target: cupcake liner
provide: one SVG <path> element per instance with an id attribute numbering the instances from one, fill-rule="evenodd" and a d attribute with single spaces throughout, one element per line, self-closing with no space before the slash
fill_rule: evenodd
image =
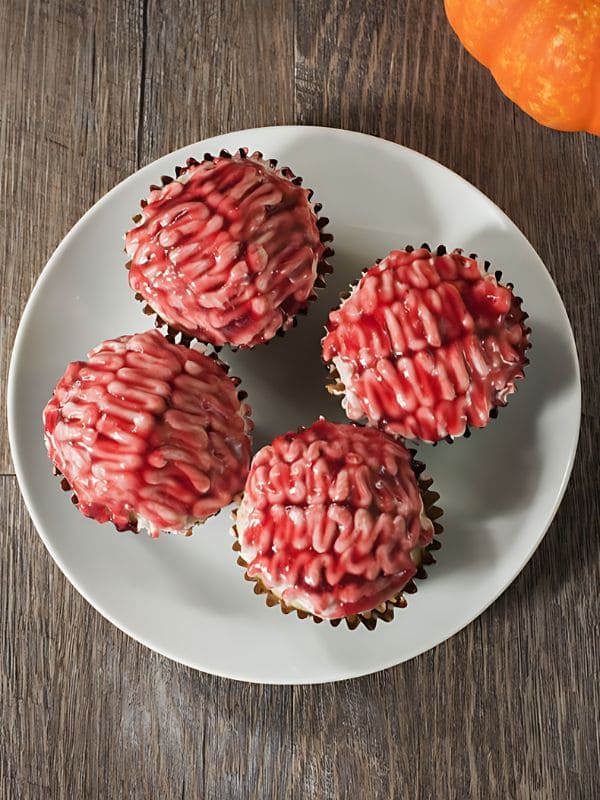
<path id="1" fill-rule="evenodd" d="M 205 355 L 217 363 L 238 389 L 237 394 L 244 423 L 244 432 L 250 436 L 255 426 L 251 416 L 252 410 L 250 405 L 244 401 L 249 397 L 246 391 L 238 388 L 242 382 L 241 378 L 229 375 L 231 366 L 220 359 L 215 351 L 205 351 Z M 52 472 L 53 476 L 60 478 L 60 487 L 65 492 L 71 492 L 71 503 L 76 506 L 80 503 L 77 495 L 68 480 L 56 466 L 52 463 Z M 209 520 L 219 515 L 223 509 L 218 510 L 202 520 L 197 520 L 186 530 L 179 532 L 161 530 L 158 535 L 165 535 L 171 533 L 187 537 L 192 536 L 195 525 L 202 525 Z M 138 534 L 146 528 L 138 529 L 138 522 L 137 515 L 131 513 L 130 525 L 124 528 L 119 528 L 108 519 L 107 523 L 113 524 L 117 532 L 129 532 Z M 231 503 L 240 504 L 244 492 L 240 492 L 232 498 Z M 188 347 L 192 346 L 190 337 L 183 337 L 184 341 L 178 343 Z M 99 524 L 106 524 L 95 520 Z M 174 339 L 168 339 L 174 343 Z M 203 347 L 207 346 L 201 343 Z"/>
<path id="2" fill-rule="evenodd" d="M 198 525 L 203 525 L 210 519 L 217 517 L 223 509 L 219 509 L 201 521 L 197 520 L 187 529 L 180 531 L 175 531 L 161 530 L 158 535 L 150 538 L 159 538 L 160 535 L 173 535 L 182 536 L 186 538 L 192 536 L 194 527 Z M 138 522 L 137 515 L 132 513 L 130 525 L 123 527 L 117 527 L 112 521 L 100 522 L 91 517 L 98 524 L 113 524 L 117 533 L 132 533 L 138 535 L 147 529 L 138 527 Z M 76 493 L 72 488 L 68 480 L 54 467 L 54 476 L 61 476 L 60 485 L 61 489 L 65 492 L 71 492 L 71 502 L 75 507 L 80 503 Z M 232 498 L 231 502 L 239 504 L 244 493 L 239 493 Z"/>
<path id="3" fill-rule="evenodd" d="M 312 292 L 303 307 L 297 311 L 290 325 L 287 319 L 274 335 L 281 337 L 290 329 L 298 325 L 297 317 L 307 315 L 311 304 L 317 300 L 318 292 L 326 287 L 326 277 L 334 271 L 327 259 L 335 254 L 331 244 L 334 236 L 324 230 L 329 223 L 329 218 L 319 215 L 322 209 L 322 204 L 318 202 L 311 205 L 316 218 L 316 224 L 319 231 L 319 238 L 325 249 L 317 264 L 315 281 Z M 137 301 L 143 303 L 143 313 L 154 318 L 154 325 L 160 329 L 166 327 L 166 337 L 174 343 L 179 334 L 183 340 L 195 341 L 214 348 L 218 352 L 224 345 L 215 345 L 183 330 L 168 324 L 152 307 L 139 292 L 134 295 Z M 259 150 L 248 156 L 248 148 L 242 147 L 235 152 L 242 159 L 250 157 L 278 176 L 288 180 L 296 186 L 302 186 L 303 178 L 295 175 L 289 167 L 277 167 L 278 159 L 266 159 Z M 198 166 L 201 162 L 191 156 L 186 161 L 186 166 L 175 168 L 175 178 L 167 175 L 161 176 L 161 185 L 152 184 L 149 188 L 152 192 L 159 189 L 184 175 L 192 167 Z M 235 345 L 227 345 L 233 353 L 241 349 L 253 350 L 256 346 L 267 345 L 272 339 L 242 349 Z M 232 154 L 227 149 L 221 149 L 218 158 L 233 158 Z M 204 153 L 202 161 L 213 161 L 215 156 L 209 153 Z M 142 218 L 142 214 L 136 214 L 131 219 L 136 225 Z M 309 189 L 307 198 L 310 203 L 314 194 L 313 190 Z M 147 206 L 147 201 L 143 198 L 139 203 L 142 209 Z M 128 271 L 131 267 L 131 260 L 124 265 Z"/>
<path id="4" fill-rule="evenodd" d="M 376 626 L 378 621 L 389 622 L 393 620 L 395 610 L 404 608 L 409 604 L 405 595 L 417 593 L 416 580 L 425 580 L 427 576 L 426 568 L 437 562 L 432 554 L 441 548 L 441 542 L 436 538 L 443 533 L 443 526 L 438 522 L 444 511 L 436 505 L 440 495 L 432 489 L 433 479 L 422 474 L 426 466 L 414 458 L 416 451 L 411 448 L 410 452 L 413 457 L 412 465 L 418 484 L 426 514 L 434 525 L 434 538 L 430 544 L 421 549 L 421 559 L 414 577 L 395 595 L 371 610 L 334 619 L 327 620 L 311 613 L 287 604 L 264 585 L 259 577 L 250 577 L 247 572 L 248 563 L 242 558 L 236 525 L 237 509 L 232 512 L 233 523 L 232 532 L 235 539 L 231 549 L 237 554 L 237 564 L 245 570 L 243 579 L 254 584 L 253 592 L 257 595 L 265 595 L 265 601 L 268 607 L 279 607 L 281 612 L 286 615 L 294 613 L 301 619 L 311 618 L 316 624 L 327 622 L 333 627 L 338 627 L 343 621 L 351 631 L 362 625 L 372 631 Z"/>
<path id="5" fill-rule="evenodd" d="M 344 397 L 346 388 L 333 362 L 328 362 L 326 366 L 328 373 L 325 384 L 327 392 L 336 397 Z M 348 289 L 339 293 L 339 303 L 330 310 L 336 310 L 344 300 L 348 298 L 364 274 L 370 269 L 372 264 L 362 270 L 360 276 L 349 284 Z M 472 429 L 467 425 L 464 433 L 459 437 L 449 435 L 430 445 L 436 447 L 441 441 L 452 445 L 458 438 L 469 438 L 472 434 Z M 448 251 L 445 245 L 439 245 L 434 251 L 426 242 L 419 246 L 438 256 L 445 255 Z M 489 415 L 490 420 L 496 419 L 499 413 L 499 409 L 505 407 L 509 402 L 508 398 L 504 403 L 500 403 L 491 409 Z M 519 295 L 514 295 L 515 303 L 523 315 L 522 319 L 523 323 L 530 317 L 522 308 L 523 299 Z M 531 329 L 528 325 L 525 329 L 526 344 L 524 349 L 529 350 L 532 346 L 530 339 Z M 493 265 L 486 259 L 483 263 L 484 272 L 488 273 Z M 495 270 L 493 273 L 497 281 L 501 282 L 502 270 Z M 354 420 L 354 424 L 367 424 L 365 415 L 359 420 Z M 415 247 L 407 244 L 403 249 L 409 253 L 414 251 Z M 505 286 L 512 291 L 514 287 L 513 282 L 506 282 Z M 525 358 L 523 365 L 523 371 L 530 364 L 529 359 Z M 468 257 L 477 260 L 479 256 L 475 253 L 470 253 Z M 464 253 L 463 248 L 455 248 L 451 252 Z M 389 433 L 393 437 L 403 439 L 399 434 Z M 379 258 L 374 261 L 374 264 L 378 264 L 383 260 Z M 515 380 L 521 379 L 525 376 L 517 376 Z M 512 394 L 516 394 L 516 389 Z"/>

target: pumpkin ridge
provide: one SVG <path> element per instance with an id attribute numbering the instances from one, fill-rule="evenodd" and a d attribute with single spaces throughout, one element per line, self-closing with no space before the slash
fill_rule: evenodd
<path id="1" fill-rule="evenodd" d="M 572 63 L 567 67 L 564 62 L 557 67 L 546 58 L 553 46 L 556 37 L 571 37 L 573 44 L 571 49 L 567 44 L 567 64 L 571 52 L 577 48 L 587 51 L 595 42 L 600 44 L 600 9 L 596 7 L 584 8 L 587 0 L 575 0 L 581 9 L 581 15 L 572 26 L 571 19 L 575 15 L 566 9 L 564 0 L 550 0 L 553 5 L 551 23 L 540 39 L 541 56 L 538 60 L 530 58 L 525 70 L 525 96 L 521 96 L 518 103 L 523 110 L 537 120 L 546 119 L 545 123 L 556 129 L 562 130 L 585 129 L 592 107 L 590 103 L 594 77 L 595 65 L 592 59 L 583 63 L 583 77 L 579 77 Z M 550 99 L 544 95 L 544 83 L 550 93 Z"/>
<path id="2" fill-rule="evenodd" d="M 504 15 L 496 22 L 485 24 L 488 18 L 484 8 L 478 9 L 475 13 L 471 12 L 471 21 L 476 20 L 477 32 L 475 39 L 471 38 L 473 34 L 466 29 L 466 23 L 461 16 L 465 14 L 464 9 L 464 0 L 444 0 L 447 17 L 461 43 L 476 60 L 491 71 L 490 63 L 497 53 L 498 49 L 501 45 L 504 31 L 513 26 L 514 15 L 520 16 L 526 9 L 527 0 L 512 0 L 511 5 L 507 5 L 500 14 Z"/>
<path id="3" fill-rule="evenodd" d="M 470 54 L 491 72 L 500 90 L 511 100 L 539 123 L 555 129 L 569 131 L 584 130 L 600 136 L 600 0 L 444 0 L 447 17 L 461 43 Z"/>
<path id="4" fill-rule="evenodd" d="M 589 111 L 587 121 L 581 129 L 587 131 L 595 135 L 600 136 L 600 56 L 592 67 L 588 98 L 589 104 Z M 598 27 L 597 38 L 597 44 L 599 52 L 600 50 L 600 8 L 598 11 L 598 19 L 596 23 Z"/>
<path id="5" fill-rule="evenodd" d="M 518 78 L 518 83 L 509 87 L 506 83 L 506 74 L 504 74 L 500 60 L 506 47 L 506 40 L 512 37 L 519 40 L 521 27 L 525 18 L 532 9 L 532 3 L 521 2 L 514 5 L 514 14 L 507 14 L 500 27 L 496 29 L 497 46 L 493 52 L 487 66 L 501 91 L 513 102 L 521 107 L 521 103 L 517 100 L 527 74 L 527 63 L 525 63 L 522 73 Z M 511 78 L 515 80 L 515 73 L 513 72 Z"/>

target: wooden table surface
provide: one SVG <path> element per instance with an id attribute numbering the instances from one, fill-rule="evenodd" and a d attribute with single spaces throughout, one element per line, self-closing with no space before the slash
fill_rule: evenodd
<path id="1" fill-rule="evenodd" d="M 546 263 L 564 299 L 577 338 L 584 388 L 582 431 L 574 474 L 557 517 L 535 556 L 507 592 L 475 622 L 446 643 L 404 665 L 363 679 L 314 687 L 259 687 L 200 674 L 152 653 L 111 626 L 80 597 L 56 567 L 32 528 L 13 474 L 3 414 L 0 441 L 1 531 L 0 638 L 0 798 L 17 798 L 233 798 L 406 798 L 600 798 L 598 773 L 599 649 L 598 492 L 600 235 L 600 140 L 584 134 L 563 134 L 540 127 L 502 96 L 489 74 L 462 50 L 445 20 L 442 3 L 304 0 L 241 1 L 159 0 L 3 0 L 0 10 L 1 269 L 0 328 L 3 383 L 17 325 L 31 288 L 52 251 L 83 212 L 117 182 L 165 152 L 220 132 L 262 125 L 295 123 L 329 125 L 371 133 L 415 148 L 458 172 L 490 196 L 520 227 Z"/>

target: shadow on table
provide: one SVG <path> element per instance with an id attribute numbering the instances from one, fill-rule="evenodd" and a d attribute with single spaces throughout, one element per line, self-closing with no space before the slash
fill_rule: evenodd
<path id="1" fill-rule="evenodd" d="M 535 554 L 515 584 L 515 592 L 507 593 L 506 602 L 509 608 L 523 601 L 527 593 L 539 595 L 550 604 L 555 604 L 559 593 L 566 584 L 572 583 L 574 596 L 578 592 L 578 587 L 585 584 L 585 575 L 591 569 L 597 569 L 600 551 L 600 539 L 598 535 L 598 523 L 600 512 L 597 493 L 598 477 L 598 456 L 594 445 L 600 434 L 600 425 L 597 420 L 582 419 L 582 429 L 572 478 L 556 516 Z M 592 490 L 587 492 L 586 487 Z"/>
<path id="2" fill-rule="evenodd" d="M 441 520 L 444 524 L 443 546 L 436 569 L 468 571 L 474 567 L 482 567 L 494 557 L 493 547 L 501 553 L 503 543 L 492 537 L 488 519 L 501 517 L 503 509 L 509 509 L 512 513 L 524 510 L 537 490 L 540 478 L 539 465 L 544 445 L 540 428 L 540 418 L 545 404 L 560 395 L 576 379 L 569 342 L 547 324 L 536 324 L 532 336 L 534 347 L 530 352 L 532 361 L 516 394 L 510 398 L 508 407 L 500 410 L 498 418 L 481 431 L 474 431 L 470 439 L 460 439 L 452 445 L 425 446 L 420 448 L 419 455 L 425 462 L 433 476 L 438 472 L 443 478 L 441 506 L 446 495 L 449 513 Z M 461 498 L 460 508 L 453 503 L 455 497 Z"/>
<path id="3" fill-rule="evenodd" d="M 442 494 L 440 505 L 444 507 L 444 496 L 462 498 L 460 503 L 447 502 L 451 511 L 440 519 L 445 529 L 442 538 L 442 549 L 436 554 L 437 564 L 429 567 L 427 584 L 418 583 L 419 591 L 433 585 L 437 578 L 468 579 L 475 571 L 484 569 L 502 550 L 503 542 L 494 537 L 494 519 L 501 515 L 503 507 L 517 513 L 525 510 L 532 496 L 538 491 L 540 477 L 538 466 L 544 445 L 539 422 L 545 405 L 562 394 L 576 378 L 569 342 L 550 326 L 540 323 L 535 326 L 532 359 L 526 379 L 508 405 L 486 429 L 474 432 L 470 439 L 461 439 L 452 445 L 422 446 L 418 452 L 433 476 L 439 471 Z M 561 582 L 568 580 L 575 571 L 582 569 L 582 542 L 574 546 L 563 533 L 556 539 L 556 525 L 542 544 L 544 568 L 534 567 L 535 583 L 543 594 L 553 596 Z M 323 641 L 329 656 L 346 662 L 351 646 L 344 640 L 339 647 L 325 637 Z M 522 594 L 517 584 L 507 594 L 511 603 L 519 602 Z M 392 625 L 403 626 L 400 612 Z M 592 557 L 589 548 L 583 550 L 586 558 Z M 593 547 L 594 555 L 599 547 L 597 541 Z M 512 542 L 520 535 L 516 530 Z M 530 574 L 531 565 L 525 570 Z"/>

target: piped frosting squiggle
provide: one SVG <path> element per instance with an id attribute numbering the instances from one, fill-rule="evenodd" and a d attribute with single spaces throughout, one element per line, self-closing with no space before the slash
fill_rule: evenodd
<path id="1" fill-rule="evenodd" d="M 308 611 L 322 618 L 333 619 L 370 610 L 399 593 L 416 573 L 421 549 L 432 542 L 434 525 L 426 516 L 409 452 L 403 445 L 378 430 L 320 420 L 308 428 L 276 438 L 273 443 L 259 451 L 253 461 L 236 522 L 241 557 L 246 562 L 248 576 L 259 580 L 288 605 Z"/>
<path id="2" fill-rule="evenodd" d="M 508 396 L 516 390 L 515 380 L 523 377 L 529 341 L 520 299 L 492 275 L 482 273 L 477 261 L 457 251 L 436 255 L 423 248 L 413 251 L 394 251 L 366 272 L 348 298 L 330 315 L 322 345 L 323 360 L 334 365 L 343 383 L 345 395 L 344 406 L 350 418 L 356 420 L 366 417 L 369 422 L 391 433 L 431 442 L 463 434 L 467 426 L 482 427 L 488 423 L 491 409 L 507 403 Z"/>
<path id="3" fill-rule="evenodd" d="M 80 512 L 101 522 L 112 521 L 119 530 L 146 528 L 153 537 L 164 531 L 184 532 L 230 503 L 243 487 L 250 461 L 249 408 L 238 400 L 236 386 L 219 363 L 198 350 L 171 343 L 155 329 L 144 333 L 106 341 L 90 352 L 87 361 L 71 362 L 43 412 L 45 440 L 49 456 L 75 493 Z"/>
<path id="4" fill-rule="evenodd" d="M 319 263 L 325 252 L 314 210 L 309 201 L 310 191 L 299 186 L 286 171 L 277 171 L 257 155 L 246 157 L 243 153 L 195 162 L 183 170 L 179 178 L 151 191 L 142 210 L 140 222 L 126 234 L 126 249 L 131 258 L 129 277 L 130 285 L 164 321 L 174 328 L 205 342 L 250 347 L 272 338 L 279 329 L 287 330 L 312 296 Z"/>

